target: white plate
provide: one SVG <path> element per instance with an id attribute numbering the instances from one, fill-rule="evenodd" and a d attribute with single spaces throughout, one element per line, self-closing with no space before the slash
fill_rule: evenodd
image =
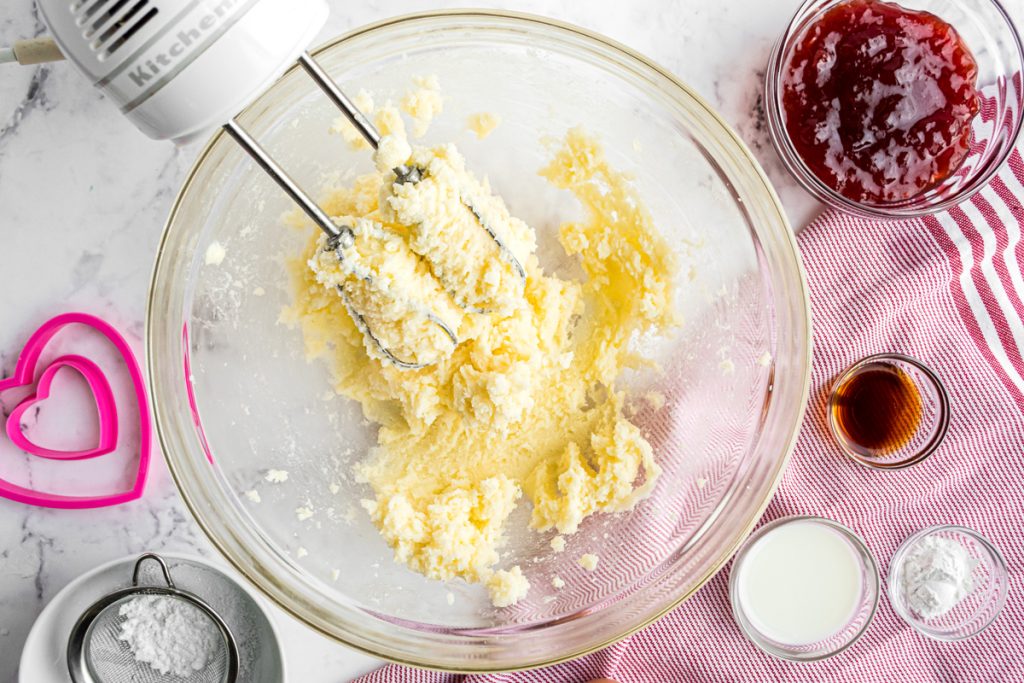
<path id="1" fill-rule="evenodd" d="M 172 579 L 177 587 L 195 593 L 220 612 L 239 644 L 241 667 L 239 680 L 248 683 L 277 683 L 285 680 L 285 671 L 276 628 L 266 613 L 260 599 L 251 593 L 247 588 L 201 558 L 173 553 L 159 553 L 169 564 Z M 79 616 L 94 602 L 112 591 L 129 586 L 133 567 L 139 555 L 132 555 L 100 566 L 75 579 L 57 594 L 42 611 L 33 626 L 25 643 L 21 658 L 19 683 L 71 683 L 66 662 L 66 648 L 69 635 Z M 144 563 L 141 583 L 161 584 L 155 562 Z M 240 608 L 231 611 L 225 607 L 232 598 Z"/>

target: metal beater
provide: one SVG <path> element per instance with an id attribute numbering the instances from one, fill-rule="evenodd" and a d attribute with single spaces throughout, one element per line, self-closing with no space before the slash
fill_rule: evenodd
<path id="1" fill-rule="evenodd" d="M 327 236 L 325 250 L 334 252 L 340 260 L 344 260 L 344 249 L 355 241 L 351 227 L 337 225 L 294 181 L 269 155 L 259 143 L 232 118 L 223 128 L 303 210 L 307 215 Z M 381 137 L 378 131 L 313 58 L 306 51 L 298 57 L 298 63 L 318 86 L 339 109 L 371 146 L 374 150 L 378 149 Z M 428 362 L 412 362 L 398 358 L 381 342 L 364 316 L 352 306 L 351 300 L 340 283 L 336 288 L 358 328 L 374 345 L 384 358 L 396 366 L 405 369 L 417 369 L 436 363 L 439 359 Z M 520 278 L 526 279 L 525 269 L 508 247 L 471 204 L 462 202 L 497 245 L 501 258 L 508 262 Z M 438 326 L 451 341 L 453 350 L 459 342 L 455 332 L 436 313 L 411 309 L 409 314 L 422 315 L 431 323 Z M 397 184 L 418 183 L 424 176 L 423 169 L 401 165 L 394 169 Z M 367 282 L 372 286 L 372 281 L 366 277 Z"/>

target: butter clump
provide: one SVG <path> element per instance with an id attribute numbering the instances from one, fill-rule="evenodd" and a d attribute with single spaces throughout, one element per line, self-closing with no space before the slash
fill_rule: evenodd
<path id="1" fill-rule="evenodd" d="M 414 79 L 415 89 L 407 93 L 401 101 L 401 109 L 413 119 L 413 138 L 420 138 L 424 135 L 433 119 L 443 111 L 443 100 L 437 76 L 418 77 Z"/>
<path id="2" fill-rule="evenodd" d="M 532 529 L 573 534 L 588 515 L 629 510 L 650 491 L 661 471 L 643 434 L 624 414 L 625 393 L 614 384 L 621 371 L 640 362 L 628 345 L 636 334 L 656 333 L 679 322 L 671 308 L 675 260 L 624 175 L 610 168 L 598 143 L 581 130 L 572 130 L 541 175 L 578 197 L 586 218 L 562 225 L 559 238 L 566 252 L 577 257 L 586 276 L 579 282 L 546 273 L 537 260 L 534 230 L 512 214 L 487 183 L 474 177 L 453 145 L 407 148 L 399 115 L 385 106 L 376 117 L 390 122 L 375 171 L 331 192 L 323 206 L 336 221 L 351 228 L 355 240 L 338 256 L 312 235 L 305 254 L 293 263 L 294 301 L 282 318 L 301 327 L 307 356 L 327 361 L 338 393 L 360 403 L 366 417 L 378 426 L 377 446 L 356 467 L 357 477 L 373 494 L 361 503 L 399 561 L 433 579 L 484 583 L 495 607 L 511 606 L 528 593 L 529 582 L 518 565 L 499 570 L 507 520 L 521 501 L 530 502 Z M 366 272 L 379 280 L 360 302 L 382 319 L 381 335 L 406 354 L 424 346 L 432 354 L 444 340 L 373 300 L 375 295 L 436 310 L 457 333 L 458 342 L 439 362 L 414 371 L 399 368 L 375 354 L 335 289 Z M 527 272 L 525 281 L 509 266 L 481 223 L 499 235 Z M 392 169 L 401 156 L 406 165 L 424 170 L 422 181 L 398 184 Z M 417 116 L 440 106 L 429 96 L 403 100 L 403 109 Z"/>
<path id="3" fill-rule="evenodd" d="M 488 137 L 501 123 L 501 117 L 496 114 L 488 112 L 482 112 L 470 115 L 467 120 L 467 128 L 475 134 L 478 140 L 482 140 Z"/>
<path id="4" fill-rule="evenodd" d="M 518 565 L 509 570 L 498 570 L 488 579 L 486 583 L 493 605 L 497 607 L 506 607 L 514 604 L 527 595 L 530 586 L 529 582 Z"/>

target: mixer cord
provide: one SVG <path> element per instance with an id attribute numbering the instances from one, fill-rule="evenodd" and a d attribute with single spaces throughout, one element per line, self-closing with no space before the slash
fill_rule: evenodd
<path id="1" fill-rule="evenodd" d="M 0 47 L 0 64 L 15 63 L 22 65 L 30 65 L 63 60 L 65 57 L 56 43 L 52 38 L 43 36 L 35 38 L 20 40 L 7 47 Z"/>

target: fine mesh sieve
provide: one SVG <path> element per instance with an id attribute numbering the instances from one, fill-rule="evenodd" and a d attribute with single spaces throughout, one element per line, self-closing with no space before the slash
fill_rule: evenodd
<path id="1" fill-rule="evenodd" d="M 166 563 L 157 554 L 147 553 L 140 556 L 134 566 L 131 586 L 105 596 L 87 609 L 72 629 L 68 645 L 68 665 L 71 678 L 76 683 L 233 683 L 238 677 L 239 658 L 235 640 L 222 618 L 206 603 L 194 594 L 175 588 Z M 132 602 L 147 595 L 156 598 L 140 609 L 174 609 L 177 622 L 181 627 L 194 629 L 191 652 L 195 668 L 184 675 L 179 671 L 162 672 L 153 666 L 152 658 L 140 657 L 125 638 L 126 608 L 130 611 Z M 140 568 L 147 559 L 158 562 L 167 586 L 139 586 Z"/>

